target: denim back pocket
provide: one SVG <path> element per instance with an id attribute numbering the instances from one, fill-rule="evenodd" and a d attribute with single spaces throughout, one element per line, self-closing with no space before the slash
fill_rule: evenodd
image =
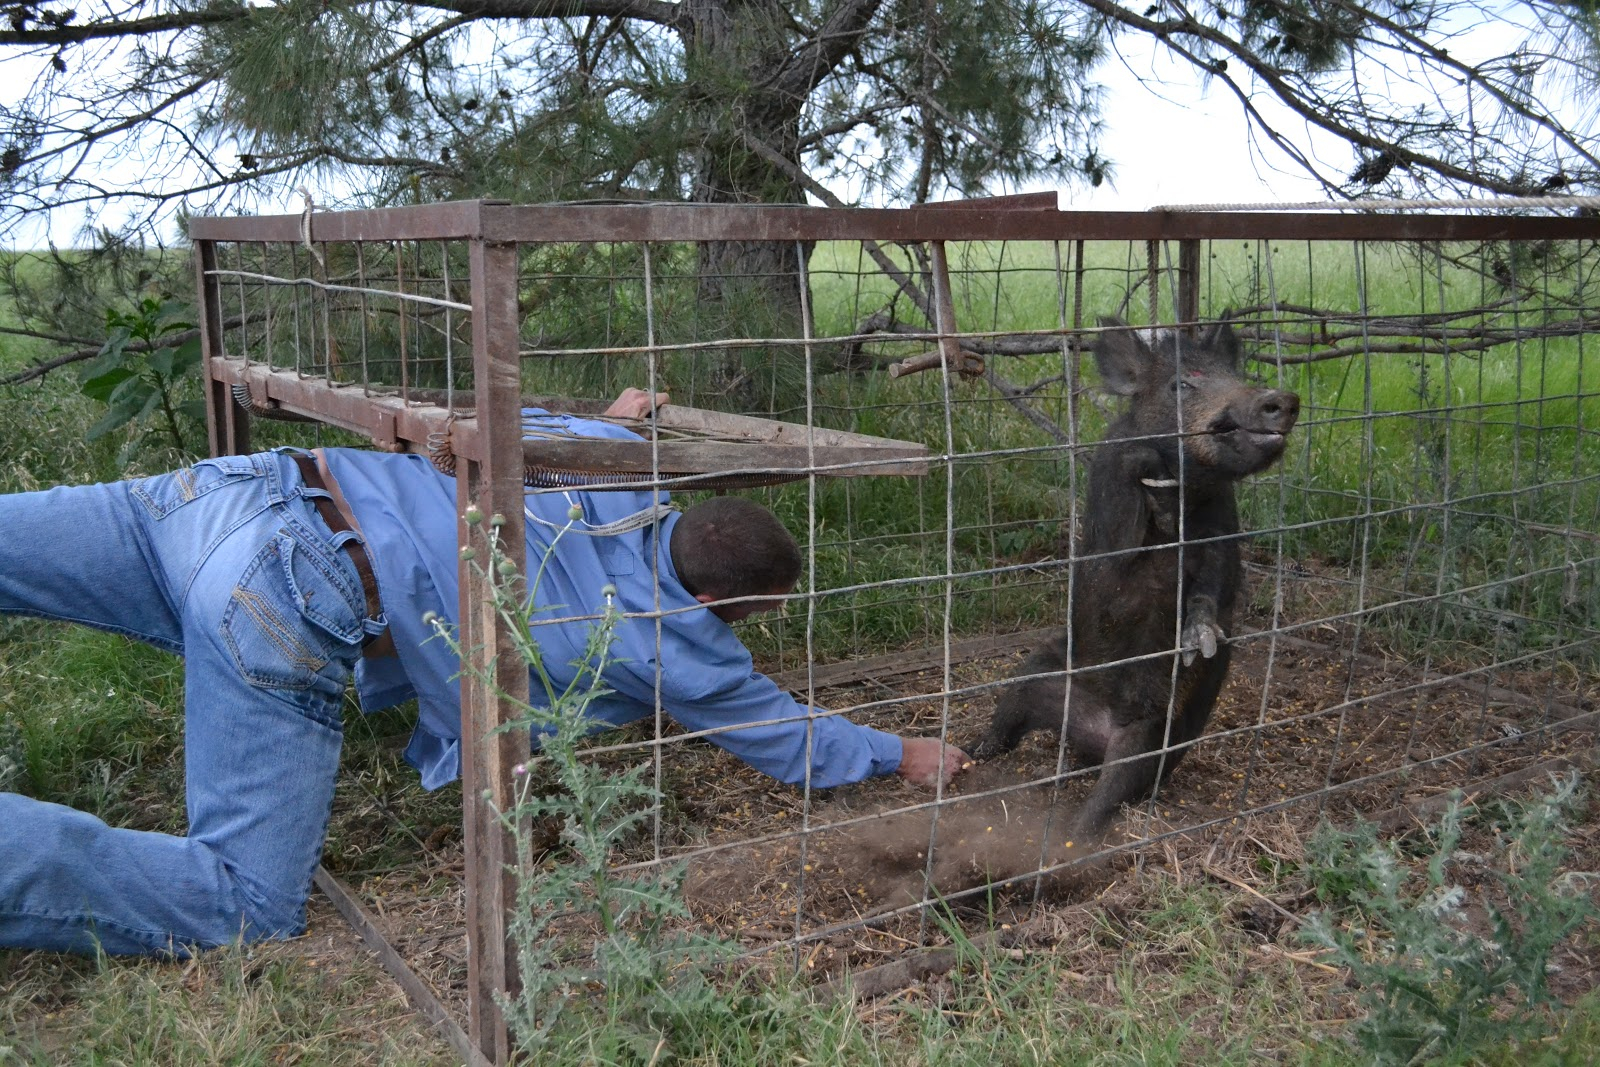
<path id="1" fill-rule="evenodd" d="M 197 499 L 215 489 L 247 478 L 265 476 L 249 456 L 229 456 L 203 460 L 172 473 L 145 478 L 133 483 L 130 492 L 156 520 L 162 519 L 180 507 Z"/>
<path id="2" fill-rule="evenodd" d="M 222 635 L 243 676 L 258 687 L 297 690 L 316 688 L 336 697 L 343 691 L 345 676 L 359 654 L 365 602 L 362 592 L 321 546 L 307 546 L 284 530 L 272 538 L 253 559 L 230 596 L 221 621 Z M 325 670 L 333 659 L 343 661 L 347 671 L 329 673 Z"/>

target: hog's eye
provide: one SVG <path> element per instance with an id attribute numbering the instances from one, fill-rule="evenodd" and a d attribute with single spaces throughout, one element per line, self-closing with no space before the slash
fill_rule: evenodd
<path id="1" fill-rule="evenodd" d="M 1193 376 L 1184 376 L 1173 379 L 1172 388 L 1174 392 L 1179 394 L 1194 389 L 1196 384 Z"/>

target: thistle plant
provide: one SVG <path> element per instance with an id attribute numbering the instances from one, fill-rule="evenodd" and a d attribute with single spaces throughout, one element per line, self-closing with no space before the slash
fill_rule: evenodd
<path id="1" fill-rule="evenodd" d="M 603 1042 L 611 1062 L 659 1060 L 674 1034 L 730 1008 L 704 978 L 704 969 L 730 954 L 729 946 L 688 930 L 690 916 L 682 896 L 683 868 L 620 873 L 613 869 L 617 850 L 647 819 L 660 794 L 647 778 L 648 764 L 614 770 L 584 759 L 580 742 L 596 729 L 590 706 L 610 693 L 604 679 L 621 617 L 612 585 L 597 588 L 598 616 L 589 626 L 584 653 L 571 682 L 561 686 L 552 678 L 531 626 L 538 614 L 568 607 L 536 604 L 540 581 L 562 536 L 582 514 L 576 506 L 525 586 L 498 537 L 504 519 L 470 508 L 464 519 L 484 536 L 486 559 L 473 546 L 462 557 L 488 577 L 495 607 L 530 670 L 532 701 L 515 703 L 519 714 L 496 730 L 530 730 L 538 746 L 527 764 L 514 767 L 513 802 L 498 816 L 515 841 L 516 900 L 508 924 L 520 968 L 521 991 L 500 1001 L 520 1050 L 550 1056 L 566 1038 L 583 1042 L 587 1060 Z M 435 618 L 434 630 L 460 654 L 458 638 Z M 493 679 L 463 657 L 463 668 L 492 685 Z M 554 848 L 537 827 L 560 827 Z"/>
<path id="2" fill-rule="evenodd" d="M 1457 795 L 1430 832 L 1425 867 L 1420 876 L 1395 842 L 1379 840 L 1375 826 L 1364 822 L 1345 832 L 1324 824 L 1308 844 L 1308 870 L 1314 889 L 1333 908 L 1313 914 L 1303 932 L 1310 941 L 1328 950 L 1359 986 L 1365 1014 L 1353 1034 L 1371 1064 L 1461 1063 L 1486 1047 L 1536 1036 L 1541 1030 L 1540 1008 L 1550 1002 L 1547 971 L 1553 949 L 1596 914 L 1590 895 L 1592 874 L 1563 872 L 1570 821 L 1581 801 L 1577 774 L 1555 779 L 1551 792 L 1522 805 L 1504 805 L 1493 851 L 1483 857 L 1462 851 L 1464 809 Z"/>

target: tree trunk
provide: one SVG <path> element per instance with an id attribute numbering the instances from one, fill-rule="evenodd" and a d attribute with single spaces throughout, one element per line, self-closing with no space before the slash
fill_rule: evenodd
<path id="1" fill-rule="evenodd" d="M 719 73 L 718 80 L 747 87 L 731 107 L 726 98 L 702 100 L 706 120 L 692 194 L 695 202 L 713 204 L 804 204 L 805 194 L 798 180 L 748 148 L 746 137 L 754 138 L 799 165 L 799 127 L 804 98 L 786 97 L 762 87 L 791 48 L 787 18 L 779 5 L 758 0 L 686 0 L 695 33 L 688 43 L 690 63 Z M 809 261 L 812 245 L 785 241 L 711 241 L 699 245 L 697 268 L 701 318 L 721 337 L 803 337 L 802 265 Z M 798 347 L 755 346 L 716 352 L 707 368 L 713 401 L 739 411 L 769 411 L 793 402 L 796 385 L 803 389 L 804 355 Z"/>

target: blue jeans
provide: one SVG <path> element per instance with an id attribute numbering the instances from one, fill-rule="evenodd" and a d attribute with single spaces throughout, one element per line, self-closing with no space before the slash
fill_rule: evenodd
<path id="1" fill-rule="evenodd" d="M 75 622 L 146 641 L 185 657 L 187 837 L 114 828 L 90 814 L 9 793 L 0 793 L 0 946 L 122 954 L 173 953 L 245 940 L 295 936 L 304 930 L 304 909 L 326 831 L 342 740 L 341 701 L 366 632 L 366 602 L 355 567 L 341 546 L 351 533 L 333 534 L 318 516 L 289 454 L 268 453 L 201 461 L 191 468 L 140 480 L 0 497 L 0 612 Z"/>

